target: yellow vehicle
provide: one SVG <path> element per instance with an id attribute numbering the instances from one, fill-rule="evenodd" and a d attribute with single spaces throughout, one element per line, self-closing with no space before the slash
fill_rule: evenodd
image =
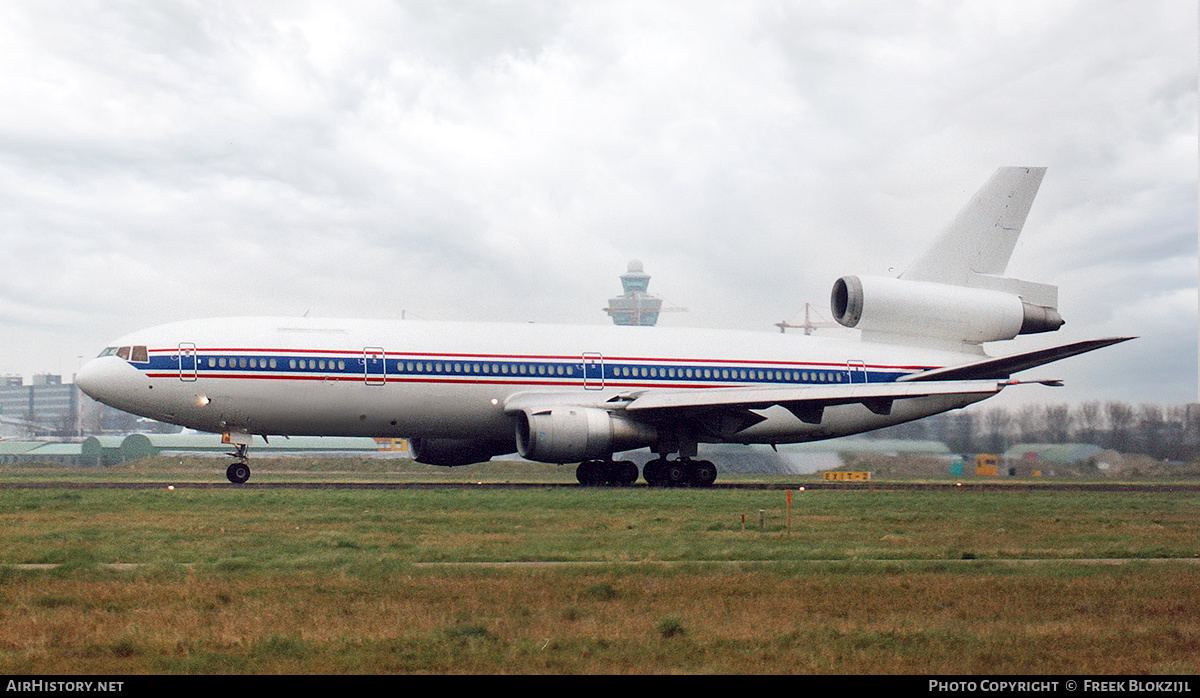
<path id="1" fill-rule="evenodd" d="M 990 454 L 977 454 L 975 461 L 975 476 L 997 476 L 998 472 L 998 457 Z"/>

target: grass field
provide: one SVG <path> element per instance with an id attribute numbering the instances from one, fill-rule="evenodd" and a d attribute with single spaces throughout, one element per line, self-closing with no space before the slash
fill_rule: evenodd
<path id="1" fill-rule="evenodd" d="M 407 490 L 168 489 L 0 489 L 0 673 L 373 673 L 380 672 L 561 673 L 1197 673 L 1200 662 L 1200 506 L 1192 493 L 811 491 L 793 494 L 790 521 L 783 491 L 538 488 L 516 490 L 461 487 Z M 160 461 L 102 477 L 184 481 L 189 474 Z M 3 471 L 0 479 L 61 476 Z"/>

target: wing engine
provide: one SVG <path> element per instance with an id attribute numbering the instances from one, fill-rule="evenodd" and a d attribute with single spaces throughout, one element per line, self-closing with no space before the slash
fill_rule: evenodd
<path id="1" fill-rule="evenodd" d="M 653 444 L 657 438 L 656 430 L 652 426 L 626 418 L 604 408 L 563 405 L 537 409 L 523 409 L 516 414 L 516 445 L 521 456 L 531 460 L 555 463 L 577 462 L 592 458 L 606 457 L 616 451 L 635 449 Z"/>

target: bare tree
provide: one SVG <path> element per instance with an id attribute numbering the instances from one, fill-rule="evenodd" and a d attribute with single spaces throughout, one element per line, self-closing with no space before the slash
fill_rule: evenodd
<path id="1" fill-rule="evenodd" d="M 1121 402 L 1106 402 L 1105 411 L 1108 419 L 1109 433 L 1108 447 L 1121 452 L 1128 452 L 1132 443 L 1132 428 L 1135 421 L 1134 409 L 1128 404 Z"/>
<path id="2" fill-rule="evenodd" d="M 1078 438 L 1081 442 L 1095 445 L 1099 443 L 1105 424 L 1100 402 L 1096 401 L 1089 401 L 1078 405 L 1075 411 L 1075 423 L 1078 428 L 1076 433 Z"/>
<path id="3" fill-rule="evenodd" d="M 1046 441 L 1045 434 L 1045 408 L 1038 404 L 1029 404 L 1021 407 L 1018 411 L 1016 419 L 1021 441 L 1027 443 L 1038 443 Z"/>
<path id="4" fill-rule="evenodd" d="M 1014 420 L 1012 415 L 1006 407 L 996 407 L 988 410 L 985 415 L 984 420 L 986 431 L 985 447 L 992 453 L 1003 453 L 1010 444 Z"/>
<path id="5" fill-rule="evenodd" d="M 1137 439 L 1141 452 L 1160 458 L 1165 457 L 1166 448 L 1163 439 L 1165 428 L 1165 422 L 1163 410 L 1159 404 L 1144 403 L 1139 406 L 1137 416 Z"/>
<path id="6" fill-rule="evenodd" d="M 1187 438 L 1188 434 L 1188 425 L 1189 405 L 1173 405 L 1166 408 L 1165 413 L 1165 425 L 1163 437 L 1164 451 L 1163 457 L 1172 460 L 1187 460 L 1190 455 Z"/>
<path id="7" fill-rule="evenodd" d="M 1045 425 L 1044 432 L 1046 441 L 1052 443 L 1069 443 L 1073 419 L 1072 412 L 1069 406 L 1064 404 L 1046 406 L 1044 411 L 1045 415 Z"/>
<path id="8" fill-rule="evenodd" d="M 941 427 L 936 434 L 937 438 L 948 446 L 955 453 L 970 453 L 978 450 L 975 437 L 975 415 L 969 411 L 958 410 L 945 415 L 946 419 L 942 422 Z"/>

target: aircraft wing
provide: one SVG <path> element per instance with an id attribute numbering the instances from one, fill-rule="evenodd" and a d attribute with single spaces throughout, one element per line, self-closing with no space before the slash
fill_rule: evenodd
<path id="1" fill-rule="evenodd" d="M 901 377 L 898 382 L 915 382 L 993 379 L 1006 379 L 1013 373 L 1031 368 L 1133 339 L 1133 337 L 1121 337 L 1090 340 L 1005 357 L 991 358 L 971 363 L 934 369 Z"/>
<path id="2" fill-rule="evenodd" d="M 719 413 L 725 417 L 719 431 L 735 432 L 766 419 L 752 411 L 782 405 L 806 423 L 819 424 L 825 407 L 860 403 L 876 414 L 888 415 L 895 399 L 953 395 L 972 395 L 989 396 L 997 393 L 1008 384 L 1004 381 L 980 380 L 975 381 L 935 381 L 912 383 L 847 384 L 828 386 L 800 386 L 772 388 L 747 387 L 676 390 L 666 389 L 633 390 L 602 400 L 578 393 L 522 393 L 510 397 L 504 404 L 505 411 L 511 413 L 523 410 L 543 410 L 565 405 L 595 407 L 624 412 L 633 417 L 649 421 L 694 417 L 707 413 Z"/>
<path id="3" fill-rule="evenodd" d="M 775 405 L 784 406 L 804 422 L 819 424 L 824 407 L 859 403 L 879 415 L 889 414 L 895 399 L 952 395 L 990 395 L 998 393 L 1006 385 L 1003 381 L 982 380 L 978 381 L 943 381 L 920 383 L 904 383 L 848 384 L 828 386 L 803 386 L 779 388 L 720 388 L 693 390 L 649 390 L 633 396 L 623 409 L 632 416 L 642 415 L 649 416 L 666 411 L 693 412 L 717 408 L 765 409 Z"/>
<path id="4" fill-rule="evenodd" d="M 777 405 L 784 407 L 806 424 L 820 424 L 826 407 L 860 404 L 875 414 L 890 415 L 895 400 L 937 396 L 961 396 L 976 395 L 982 398 L 996 394 L 1009 385 L 1022 382 L 1007 379 L 1013 373 L 1122 342 L 1133 338 L 1109 338 L 1081 342 L 999 358 L 992 358 L 961 365 L 933 369 L 902 377 L 895 382 L 773 387 L 724 387 L 689 389 L 635 389 L 616 394 L 587 392 L 529 392 L 514 394 L 505 401 L 503 408 L 507 413 L 548 411 L 560 406 L 591 407 L 623 412 L 632 418 L 648 422 L 657 422 L 690 419 L 704 422 L 707 431 L 727 438 L 766 419 L 758 412 Z M 1058 386 L 1059 381 L 1029 381 Z"/>

